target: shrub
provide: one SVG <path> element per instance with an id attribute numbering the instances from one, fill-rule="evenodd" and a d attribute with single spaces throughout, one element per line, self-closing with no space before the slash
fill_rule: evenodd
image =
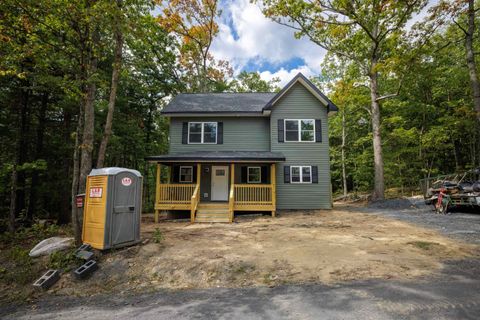
<path id="1" fill-rule="evenodd" d="M 153 235 L 153 241 L 156 243 L 160 243 L 164 238 L 163 234 L 162 233 L 159 228 L 156 228 Z"/>

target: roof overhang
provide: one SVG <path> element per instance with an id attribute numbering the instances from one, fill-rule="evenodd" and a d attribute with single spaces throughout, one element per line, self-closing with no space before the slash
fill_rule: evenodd
<path id="1" fill-rule="evenodd" d="M 196 152 L 191 152 L 152 156 L 145 157 L 145 160 L 149 162 L 160 163 L 175 163 L 179 162 L 183 163 L 187 162 L 202 163 L 240 163 L 244 162 L 255 163 L 272 163 L 285 161 L 285 156 L 281 153 L 277 152 L 257 151 L 198 151 Z"/>
<path id="2" fill-rule="evenodd" d="M 188 112 L 189 113 L 185 112 L 186 113 L 180 112 L 161 112 L 162 115 L 166 117 L 172 117 L 170 116 L 179 117 L 205 117 L 206 115 L 218 117 L 265 117 L 270 115 L 270 112 L 262 111 L 264 112 L 194 112 L 196 113 Z"/>
<path id="3" fill-rule="evenodd" d="M 328 108 L 328 113 L 334 113 L 338 111 L 338 107 L 330 100 L 309 80 L 301 73 L 298 73 L 295 77 L 276 94 L 268 103 L 264 108 L 264 110 L 271 110 L 274 105 L 297 83 L 299 83 L 305 87 L 312 95 L 324 105 Z"/>

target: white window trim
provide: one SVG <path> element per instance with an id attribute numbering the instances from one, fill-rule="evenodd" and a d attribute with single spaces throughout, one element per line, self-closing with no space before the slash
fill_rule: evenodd
<path id="1" fill-rule="evenodd" d="M 290 183 L 293 184 L 312 184 L 312 166 L 290 166 Z M 293 181 L 293 177 L 292 170 L 295 167 L 300 169 L 300 181 Z M 303 168 L 305 168 L 308 167 L 310 172 L 310 181 L 304 182 L 303 179 Z"/>
<path id="2" fill-rule="evenodd" d="M 188 122 L 188 144 L 217 144 L 218 138 L 218 122 L 214 122 L 208 121 L 206 122 Z M 206 123 L 210 124 L 215 124 L 215 142 L 204 142 L 204 126 Z M 201 142 L 190 142 L 190 124 L 201 124 Z"/>
<path id="3" fill-rule="evenodd" d="M 254 183 L 260 184 L 262 181 L 262 168 L 258 166 L 254 167 L 247 167 L 247 183 L 249 183 L 256 184 Z M 250 169 L 254 169 L 258 168 L 260 173 L 259 181 L 250 181 L 250 172 L 249 174 Z"/>
<path id="4" fill-rule="evenodd" d="M 316 128 L 315 119 L 284 119 L 284 142 L 293 143 L 303 142 L 306 143 L 312 143 L 316 142 Z M 302 140 L 301 139 L 301 121 L 312 121 L 313 123 L 313 139 L 312 141 Z M 297 121 L 298 123 L 298 140 L 292 141 L 288 141 L 286 138 L 287 129 L 286 128 L 286 121 Z"/>
<path id="5" fill-rule="evenodd" d="M 192 183 L 193 181 L 193 166 L 180 166 L 179 173 L 179 182 L 182 183 Z M 186 180 L 182 181 L 182 173 L 181 175 L 182 168 L 190 168 L 192 173 L 191 172 L 191 177 L 190 181 Z"/>

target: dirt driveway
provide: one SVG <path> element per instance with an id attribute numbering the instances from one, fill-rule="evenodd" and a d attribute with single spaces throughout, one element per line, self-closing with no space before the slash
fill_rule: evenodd
<path id="1" fill-rule="evenodd" d="M 143 237 L 151 240 L 146 244 L 105 254 L 100 261 L 101 268 L 90 280 L 72 285 L 67 273 L 58 285 L 51 289 L 60 294 L 88 295 L 101 292 L 126 292 L 162 289 L 205 288 L 218 287 L 272 286 L 284 284 L 315 283 L 330 284 L 353 280 L 380 279 L 409 279 L 434 273 L 442 269 L 442 261 L 460 259 L 475 256 L 477 246 L 443 236 L 434 231 L 396 220 L 340 208 L 332 211 L 319 211 L 281 212 L 277 218 L 257 216 L 237 217 L 234 224 L 191 224 L 185 221 L 155 223 L 148 221 L 142 224 Z M 153 238 L 163 238 L 159 243 L 154 243 Z"/>

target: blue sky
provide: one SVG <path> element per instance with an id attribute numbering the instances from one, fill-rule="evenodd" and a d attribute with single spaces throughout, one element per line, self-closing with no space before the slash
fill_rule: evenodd
<path id="1" fill-rule="evenodd" d="M 306 38 L 295 39 L 293 30 L 287 27 L 278 24 L 264 17 L 259 7 L 248 0 L 221 0 L 220 5 L 222 16 L 218 22 L 220 31 L 213 44 L 211 51 L 215 58 L 229 61 L 236 74 L 243 70 L 260 72 L 262 78 L 268 80 L 274 77 L 279 77 L 282 85 L 286 83 L 297 73 L 301 72 L 308 77 L 319 74 L 321 70 L 321 63 L 326 52 Z M 425 9 L 407 25 L 410 25 L 419 20 L 425 15 L 427 8 L 439 1 L 437 0 L 430 0 L 429 6 Z"/>

